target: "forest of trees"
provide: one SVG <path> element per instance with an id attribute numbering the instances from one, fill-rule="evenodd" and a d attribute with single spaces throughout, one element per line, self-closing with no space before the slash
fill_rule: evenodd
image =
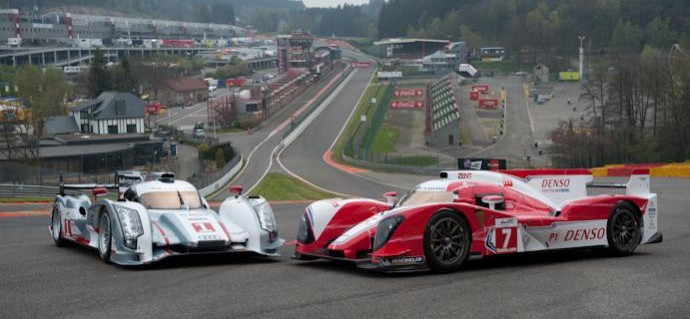
<path id="1" fill-rule="evenodd" d="M 578 35 L 587 36 L 587 47 L 595 52 L 613 50 L 640 53 L 645 44 L 668 49 L 675 42 L 687 47 L 690 42 L 690 2 L 673 0 L 525 0 L 443 0 L 429 1 L 407 0 L 390 0 L 381 9 L 378 25 L 379 38 L 406 36 L 468 40 L 472 48 L 479 46 L 501 45 L 513 52 L 528 49 L 560 55 L 575 55 Z"/>
<path id="2" fill-rule="evenodd" d="M 588 117 L 581 121 L 571 122 L 563 122 L 554 135 L 559 136 L 551 150 L 555 165 L 566 167 L 590 167 L 613 163 L 656 162 L 681 162 L 690 159 L 690 56 L 677 50 L 667 52 L 647 46 L 639 56 L 630 54 L 618 56 L 615 60 L 613 68 L 597 68 L 584 86 L 584 92 L 581 97 L 581 101 L 587 104 Z"/>
<path id="3" fill-rule="evenodd" d="M 369 6 L 346 5 L 333 8 L 308 8 L 297 11 L 285 11 L 270 9 L 257 9 L 248 23 L 262 32 L 277 32 L 284 33 L 291 30 L 300 29 L 316 35 L 329 36 L 333 35 L 337 36 L 354 37 L 374 37 L 376 31 L 374 27 L 374 22 L 376 18 L 376 14 L 370 14 Z"/>

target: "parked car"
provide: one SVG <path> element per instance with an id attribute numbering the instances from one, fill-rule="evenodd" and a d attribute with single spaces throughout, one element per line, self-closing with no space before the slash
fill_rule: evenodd
<path id="1" fill-rule="evenodd" d="M 429 270 L 437 272 L 447 272 L 459 269 L 470 255 L 485 256 L 582 247 L 602 247 L 617 256 L 631 255 L 639 244 L 662 242 L 657 217 L 657 195 L 649 192 L 649 171 L 635 171 L 627 184 L 625 195 L 611 195 L 587 196 L 586 186 L 593 180 L 589 170 L 529 170 L 504 173 L 488 171 L 450 171 L 441 173 L 441 178 L 420 184 L 411 192 L 396 201 L 396 193 L 386 193 L 387 203 L 371 199 L 337 199 L 323 200 L 312 203 L 300 217 L 294 258 L 300 259 L 326 258 L 353 262 L 361 268 L 392 271 Z"/>
<path id="2" fill-rule="evenodd" d="M 278 229 L 271 207 L 263 197 L 242 195 L 242 187 L 230 186 L 230 196 L 224 200 L 217 212 L 210 208 L 209 204 L 189 182 L 175 180 L 173 173 L 148 174 L 159 178 L 149 180 L 133 180 L 120 199 L 114 200 L 99 197 L 108 193 L 108 188 L 117 189 L 117 185 L 60 185 L 60 192 L 54 199 L 49 230 L 56 245 L 61 247 L 70 242 L 97 249 L 102 261 L 123 265 L 140 265 L 155 262 L 171 256 L 200 253 L 223 253 L 250 252 L 265 256 L 279 256 L 277 250 L 285 240 L 278 238 Z M 92 198 L 85 194 L 69 195 L 64 191 L 91 189 Z"/>

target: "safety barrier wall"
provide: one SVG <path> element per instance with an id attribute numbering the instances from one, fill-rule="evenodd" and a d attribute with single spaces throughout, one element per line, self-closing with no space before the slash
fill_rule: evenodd
<path id="1" fill-rule="evenodd" d="M 603 167 L 599 167 L 590 169 L 595 177 L 615 177 L 630 176 L 634 169 L 650 169 L 650 177 L 667 177 L 690 178 L 690 163 L 673 163 L 669 164 L 657 163 L 644 163 L 640 164 L 629 164 L 625 165 L 621 164 L 607 165 Z"/>

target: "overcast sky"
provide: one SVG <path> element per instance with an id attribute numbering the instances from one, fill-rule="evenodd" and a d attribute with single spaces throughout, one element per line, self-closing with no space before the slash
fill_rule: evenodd
<path id="1" fill-rule="evenodd" d="M 360 4 L 367 3 L 370 1 L 368 0 L 302 0 L 303 3 L 308 7 L 333 7 L 338 5 L 347 3 L 348 4 Z"/>

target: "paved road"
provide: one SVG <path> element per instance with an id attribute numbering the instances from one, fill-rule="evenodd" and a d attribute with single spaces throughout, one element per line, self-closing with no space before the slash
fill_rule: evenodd
<path id="1" fill-rule="evenodd" d="M 235 146 L 239 148 L 246 162 L 245 166 L 241 172 L 233 179 L 232 184 L 244 185 L 248 189 L 259 182 L 272 162 L 272 154 L 274 149 L 283 140 L 283 132 L 290 124 L 290 117 L 297 112 L 303 113 L 308 105 L 324 93 L 325 87 L 332 79 L 325 79 L 310 87 L 287 106 L 274 114 L 265 122 L 249 134 L 245 133 L 231 134 L 225 134 L 218 139 L 222 142 L 227 141 L 232 141 Z M 225 191 L 221 191 L 215 198 L 219 200 L 230 195 Z M 337 76 L 338 71 L 334 71 L 330 76 Z M 333 82 L 332 85 L 337 85 L 337 82 Z"/>
<path id="2" fill-rule="evenodd" d="M 115 317 L 158 318 L 370 318 L 385 317 L 414 318 L 453 318 L 457 317 L 490 318 L 688 318 L 690 314 L 690 232 L 686 206 L 690 181 L 674 179 L 653 180 L 653 190 L 660 193 L 660 219 L 665 243 L 640 247 L 635 255 L 623 258 L 611 258 L 580 250 L 486 259 L 470 261 L 462 271 L 446 275 L 419 274 L 383 275 L 358 270 L 351 266 L 326 261 L 300 262 L 289 259 L 292 247 L 281 247 L 282 257 L 270 260 L 240 256 L 172 260 L 144 270 L 125 269 L 101 263 L 95 251 L 73 247 L 56 248 L 47 234 L 48 217 L 0 218 L 0 304 L 0 318 L 111 318 Z M 289 240 L 295 237 L 297 216 L 303 212 L 303 205 L 274 205 L 281 235 Z"/>
<path id="3" fill-rule="evenodd" d="M 524 164 L 517 162 L 527 155 L 535 159 L 537 154 L 533 146 L 535 140 L 533 136 L 532 123 L 528 109 L 523 84 L 523 78 L 518 76 L 509 76 L 499 79 L 486 79 L 485 82 L 490 83 L 492 88 L 496 88 L 505 87 L 508 97 L 508 104 L 505 109 L 507 120 L 505 129 L 506 135 L 496 143 L 491 146 L 471 154 L 471 157 L 500 158 L 509 158 L 514 162 L 510 164 Z"/>

